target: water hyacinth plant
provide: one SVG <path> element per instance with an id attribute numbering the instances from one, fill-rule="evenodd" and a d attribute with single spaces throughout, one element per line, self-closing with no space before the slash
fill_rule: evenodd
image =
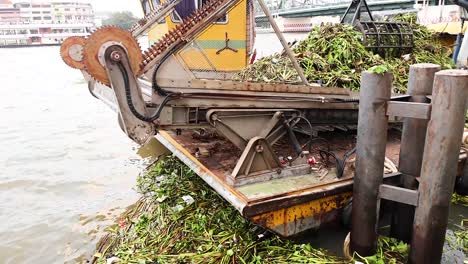
<path id="1" fill-rule="evenodd" d="M 102 239 L 98 246 L 93 262 L 103 263 L 112 258 L 122 263 L 256 263 L 353 263 L 353 261 L 332 255 L 325 250 L 317 249 L 306 243 L 299 243 L 281 238 L 275 235 L 262 239 L 257 236 L 265 231 L 253 225 L 209 187 L 192 171 L 175 157 L 167 157 L 159 162 L 138 178 L 138 188 L 144 197 L 124 214 L 114 226 L 108 228 L 109 234 Z M 355 258 L 365 263 L 404 263 L 407 253 L 407 246 L 393 239 L 380 238 L 378 252 L 375 256 L 363 258 L 356 255 Z"/>
<path id="2" fill-rule="evenodd" d="M 328 24 L 313 28 L 305 40 L 298 43 L 294 49 L 295 56 L 303 69 L 305 75 L 309 82 L 318 82 L 324 86 L 349 88 L 354 91 L 358 91 L 360 87 L 360 73 L 377 65 L 385 65 L 394 75 L 394 92 L 405 93 L 408 80 L 409 66 L 416 63 L 433 63 L 441 65 L 443 69 L 449 69 L 454 66 L 450 57 L 451 51 L 440 43 L 437 34 L 431 32 L 424 26 L 417 24 L 415 14 L 407 14 L 392 18 L 393 21 L 409 22 L 414 32 L 414 50 L 409 54 L 405 54 L 401 57 L 389 57 L 383 58 L 366 49 L 362 42 L 363 34 L 349 25 L 337 24 Z M 261 59 L 235 75 L 232 79 L 240 81 L 282 83 L 300 83 L 300 80 L 289 59 L 284 55 L 276 54 Z"/>

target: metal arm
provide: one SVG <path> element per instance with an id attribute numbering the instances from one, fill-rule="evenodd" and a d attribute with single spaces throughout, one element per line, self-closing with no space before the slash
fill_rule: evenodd
<path id="1" fill-rule="evenodd" d="M 351 9 L 355 8 L 355 12 L 351 21 L 350 24 L 354 24 L 357 19 L 361 19 L 360 18 L 362 6 L 363 4 L 369 16 L 371 21 L 374 21 L 373 17 L 367 4 L 366 0 L 353 0 L 348 7 L 343 16 L 341 20 L 341 23 L 345 23 L 345 19 L 348 14 L 350 13 Z M 461 0 L 464 1 L 466 0 Z"/>
<path id="2" fill-rule="evenodd" d="M 148 122 L 144 122 L 135 116 L 134 112 L 138 112 L 142 115 L 147 115 L 147 111 L 146 104 L 142 96 L 141 90 L 135 77 L 129 65 L 129 60 L 124 48 L 118 45 L 114 45 L 107 48 L 104 53 L 106 68 L 109 78 L 117 100 L 122 127 L 125 133 L 133 140 L 139 144 L 145 144 L 149 138 L 155 134 L 155 128 L 153 124 Z"/>

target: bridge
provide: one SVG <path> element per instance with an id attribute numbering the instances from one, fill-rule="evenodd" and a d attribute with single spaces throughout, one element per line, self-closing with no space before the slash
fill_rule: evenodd
<path id="1" fill-rule="evenodd" d="M 268 4 L 272 13 L 276 16 L 279 16 L 289 18 L 311 17 L 318 16 L 328 16 L 343 15 L 351 2 L 350 0 L 295 0 L 291 1 L 279 0 L 269 0 Z M 414 0 L 369 0 L 367 1 L 370 11 L 413 10 L 415 2 Z M 254 10 L 256 10 L 255 19 L 257 23 L 267 22 L 267 18 L 259 7 Z"/>

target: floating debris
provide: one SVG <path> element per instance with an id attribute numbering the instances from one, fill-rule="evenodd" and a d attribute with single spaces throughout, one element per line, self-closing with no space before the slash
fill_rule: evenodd
<path id="1" fill-rule="evenodd" d="M 452 203 L 454 204 L 461 205 L 467 207 L 468 207 L 468 196 L 465 196 L 454 193 L 452 196 Z M 468 224 L 468 221 L 467 222 Z"/>
<path id="2" fill-rule="evenodd" d="M 138 189 L 144 196 L 137 204 L 131 207 L 121 220 L 127 225 L 116 225 L 108 228 L 109 234 L 102 239 L 98 246 L 93 263 L 105 263 L 109 259 L 116 258 L 120 259 L 119 263 L 350 263 L 354 262 L 330 254 L 325 250 L 313 248 L 310 244 L 298 243 L 274 235 L 259 237 L 266 232 L 254 226 L 242 217 L 238 212 L 211 189 L 193 172 L 176 158 L 169 157 L 161 160 L 138 179 Z M 403 263 L 407 255 L 407 246 L 393 239 L 381 238 L 379 242 L 379 251 L 375 256 L 364 258 L 355 255 L 355 259 L 367 263 L 384 263 L 372 261 L 375 259 L 389 263 Z M 185 205 L 181 211 L 173 211 L 172 208 L 181 204 Z M 164 180 L 157 184 L 160 175 L 165 175 Z M 161 197 L 167 198 L 161 203 L 155 201 Z"/>
<path id="3" fill-rule="evenodd" d="M 306 39 L 298 43 L 294 49 L 295 55 L 304 71 L 305 75 L 309 82 L 319 83 L 325 86 L 349 88 L 354 91 L 358 91 L 360 87 L 360 76 L 362 71 L 372 68 L 377 71 L 385 72 L 389 70 L 394 73 L 394 84 L 395 92 L 405 93 L 408 80 L 409 66 L 416 63 L 433 63 L 441 65 L 443 69 L 449 69 L 454 66 L 450 57 L 451 51 L 440 43 L 437 34 L 431 32 L 424 26 L 417 24 L 415 14 L 395 16 L 392 20 L 410 23 L 414 34 L 414 48 L 412 53 L 395 58 L 391 57 L 384 59 L 366 49 L 362 42 L 363 36 L 350 25 L 336 24 L 328 24 L 316 27 L 311 31 Z M 268 57 L 264 57 L 235 75 L 233 80 L 256 82 L 269 82 L 300 83 L 300 79 L 293 67 L 289 58 L 279 54 L 275 54 Z"/>

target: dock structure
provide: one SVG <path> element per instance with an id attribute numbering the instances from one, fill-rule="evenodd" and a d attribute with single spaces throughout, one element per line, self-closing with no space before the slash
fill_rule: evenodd
<path id="1" fill-rule="evenodd" d="M 468 94 L 468 70 L 449 70 L 439 71 L 438 65 L 428 64 L 412 65 L 409 86 L 409 95 L 392 100 L 390 95 L 392 74 L 363 73 L 360 95 L 360 108 L 358 129 L 356 171 L 354 184 L 351 241 L 351 249 L 364 257 L 375 253 L 380 206 L 381 198 L 405 205 L 397 210 L 396 221 L 393 228 L 393 235 L 401 239 L 411 240 L 411 245 L 409 263 L 440 263 L 448 220 L 448 215 L 451 197 L 454 189 L 457 170 L 457 165 L 463 134 Z M 400 166 L 401 180 L 399 185 L 383 184 L 383 175 L 388 122 L 389 116 L 405 117 L 400 160 L 406 159 Z M 413 229 L 404 227 L 405 223 Z M 433 90 L 432 96 L 427 95 Z"/>
<path id="2" fill-rule="evenodd" d="M 418 183 L 417 178 L 420 174 L 421 170 L 425 143 L 428 120 L 424 119 L 408 118 L 403 121 L 403 127 L 401 141 L 401 145 L 399 161 L 399 170 L 402 174 L 401 185 L 405 188 L 414 190 L 418 188 Z M 428 96 L 432 95 L 435 73 L 441 70 L 441 66 L 434 64 L 418 64 L 410 66 L 410 71 L 408 85 L 408 93 L 411 97 L 408 102 L 419 103 L 430 103 Z M 411 241 L 413 218 L 414 220 L 414 206 L 403 204 L 398 204 L 397 211 L 392 222 L 392 227 L 391 232 L 394 237 L 408 243 Z"/>

